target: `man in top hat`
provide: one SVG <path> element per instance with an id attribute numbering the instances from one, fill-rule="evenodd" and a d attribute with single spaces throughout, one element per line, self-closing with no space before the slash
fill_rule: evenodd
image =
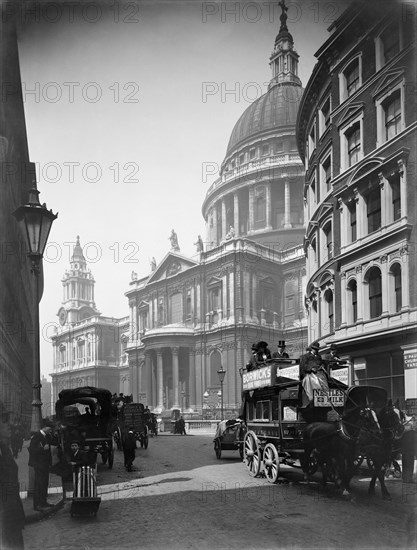
<path id="1" fill-rule="evenodd" d="M 285 359 L 289 358 L 289 355 L 285 352 L 286 344 L 285 346 L 285 341 L 279 341 L 278 344 L 278 351 L 273 353 L 272 356 L 272 358 L 281 359 Z"/>
<path id="2" fill-rule="evenodd" d="M 32 435 L 29 446 L 29 466 L 34 467 L 34 476 L 33 505 L 35 510 L 42 510 L 53 505 L 47 503 L 47 499 L 49 480 L 49 470 L 52 463 L 51 448 L 52 427 L 45 426 L 39 431 Z"/>

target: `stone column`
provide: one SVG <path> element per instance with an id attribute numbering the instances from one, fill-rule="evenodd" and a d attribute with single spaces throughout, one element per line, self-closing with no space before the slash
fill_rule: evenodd
<path id="1" fill-rule="evenodd" d="M 217 210 L 218 206 L 216 202 L 213 206 L 213 220 L 212 235 L 212 239 L 211 239 L 213 243 L 212 246 L 215 247 L 218 245 L 217 234 Z"/>
<path id="2" fill-rule="evenodd" d="M 363 284 L 362 267 L 361 265 L 356 267 L 356 272 L 357 294 L 357 322 L 363 321 L 365 312 L 364 309 L 364 300 L 367 299 L 364 292 L 368 290 L 368 286 Z"/>
<path id="3" fill-rule="evenodd" d="M 196 396 L 196 386 L 195 355 L 195 351 L 189 347 L 189 406 L 194 409 L 197 403 Z"/>
<path id="4" fill-rule="evenodd" d="M 130 309 L 129 322 L 130 326 L 129 327 L 129 342 L 132 342 L 134 338 L 134 330 L 135 332 L 134 323 L 134 303 L 132 300 L 129 305 L 130 305 Z"/>
<path id="5" fill-rule="evenodd" d="M 290 190 L 290 184 L 288 179 L 285 179 L 284 186 L 284 228 L 290 228 L 292 227 L 291 220 L 291 213 Z"/>
<path id="6" fill-rule="evenodd" d="M 389 223 L 392 221 L 392 198 L 391 187 L 381 171 L 378 175 L 380 189 L 381 211 L 381 227 L 385 227 Z"/>
<path id="7" fill-rule="evenodd" d="M 235 235 L 239 237 L 240 232 L 240 228 L 239 223 L 240 225 L 239 214 L 239 198 L 238 193 L 234 193 L 234 223 Z"/>
<path id="8" fill-rule="evenodd" d="M 235 283 L 234 272 L 231 270 L 229 274 L 229 308 L 230 312 L 229 319 L 230 323 L 234 323 L 235 321 L 235 313 L 234 292 L 234 287 Z"/>
<path id="9" fill-rule="evenodd" d="M 382 315 L 388 315 L 390 308 L 389 309 L 390 291 L 390 287 L 388 279 L 389 275 L 388 270 L 388 257 L 386 253 L 380 257 L 381 266 L 382 298 Z"/>
<path id="10" fill-rule="evenodd" d="M 357 239 L 363 238 L 368 233 L 367 224 L 366 204 L 363 196 L 359 193 L 356 187 L 353 191 L 354 193 L 355 199 L 357 203 L 357 210 L 356 214 L 357 220 Z"/>
<path id="11" fill-rule="evenodd" d="M 267 183 L 265 187 L 266 191 L 266 228 L 270 230 L 271 228 L 272 230 L 271 219 L 272 212 L 271 205 L 271 184 Z"/>
<path id="12" fill-rule="evenodd" d="M 400 184 L 401 217 L 407 216 L 407 190 L 406 175 L 405 170 L 404 163 L 402 159 L 397 161 L 397 162 L 399 168 Z"/>
<path id="13" fill-rule="evenodd" d="M 163 369 L 162 352 L 161 348 L 156 351 L 157 357 L 157 405 L 158 409 L 163 410 Z"/>
<path id="14" fill-rule="evenodd" d="M 249 222 L 248 231 L 253 231 L 254 227 L 254 185 L 250 185 L 249 188 L 249 217 Z"/>
<path id="15" fill-rule="evenodd" d="M 341 285 L 340 289 L 341 295 L 341 326 L 345 326 L 348 321 L 347 314 L 347 293 L 348 293 L 346 281 L 346 272 L 342 272 L 341 275 L 340 281 Z M 336 298 L 334 295 L 334 299 Z M 334 303 L 335 306 L 337 305 Z"/>
<path id="16" fill-rule="evenodd" d="M 179 370 L 178 357 L 179 349 L 180 348 L 176 347 L 171 348 L 172 356 L 172 363 L 173 385 L 173 402 L 174 400 L 173 407 L 178 408 L 180 404 L 179 401 Z"/>
<path id="17" fill-rule="evenodd" d="M 226 202 L 224 196 L 221 201 L 222 230 L 221 235 L 221 241 L 225 240 L 226 235 L 228 231 L 226 216 Z"/>
<path id="18" fill-rule="evenodd" d="M 144 378 L 144 386 L 146 391 L 147 397 L 147 402 L 148 406 L 154 406 L 152 395 L 152 367 L 151 356 L 150 352 L 146 352 L 145 355 L 144 374 L 142 378 Z"/>

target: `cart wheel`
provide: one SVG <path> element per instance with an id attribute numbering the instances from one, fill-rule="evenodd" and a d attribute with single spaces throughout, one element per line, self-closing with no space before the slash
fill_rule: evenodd
<path id="1" fill-rule="evenodd" d="M 107 453 L 107 451 L 101 453 L 102 463 L 105 464 L 106 464 L 108 458 Z"/>
<path id="2" fill-rule="evenodd" d="M 313 449 L 310 454 L 309 459 L 308 457 L 307 469 L 305 473 L 309 476 L 312 475 L 317 472 L 319 464 L 318 463 L 317 450 Z"/>
<path id="3" fill-rule="evenodd" d="M 114 449 L 110 449 L 108 453 L 108 465 L 109 469 L 112 469 L 114 461 Z"/>
<path id="4" fill-rule="evenodd" d="M 264 449 L 263 455 L 263 459 L 265 475 L 267 479 L 270 483 L 276 483 L 279 475 L 279 458 L 277 450 L 275 446 L 271 443 L 267 443 Z"/>
<path id="5" fill-rule="evenodd" d="M 214 449 L 217 459 L 220 459 L 221 457 L 221 445 L 219 440 L 217 438 L 214 442 Z"/>
<path id="6" fill-rule="evenodd" d="M 247 467 L 250 476 L 255 477 L 259 475 L 261 463 L 261 454 L 258 441 L 256 434 L 252 431 L 248 431 L 245 436 L 244 443 L 244 461 Z"/>

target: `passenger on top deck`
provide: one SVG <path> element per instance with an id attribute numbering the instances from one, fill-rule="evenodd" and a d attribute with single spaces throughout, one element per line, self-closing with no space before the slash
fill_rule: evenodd
<path id="1" fill-rule="evenodd" d="M 339 365 L 343 364 L 343 362 L 338 355 L 337 351 L 337 347 L 335 343 L 331 343 L 329 353 L 323 355 L 322 357 L 323 361 L 325 361 L 327 368 L 326 370 L 329 372 L 329 368 L 333 368 Z"/>
<path id="2" fill-rule="evenodd" d="M 289 358 L 289 356 L 286 352 L 285 350 L 286 346 L 285 341 L 279 341 L 278 344 L 278 351 L 273 353 L 272 356 L 273 359 L 285 359 Z"/>
<path id="3" fill-rule="evenodd" d="M 261 368 L 263 366 L 265 366 L 266 361 L 271 358 L 271 353 L 266 342 L 260 340 L 256 345 L 252 346 L 252 356 L 246 366 L 247 370 L 249 371 Z"/>
<path id="4" fill-rule="evenodd" d="M 313 391 L 315 389 L 328 391 L 329 390 L 327 373 L 323 365 L 323 361 L 319 353 L 320 346 L 318 342 L 314 341 L 307 349 L 307 353 L 301 356 L 300 361 L 300 379 L 309 401 L 312 401 L 314 396 Z"/>

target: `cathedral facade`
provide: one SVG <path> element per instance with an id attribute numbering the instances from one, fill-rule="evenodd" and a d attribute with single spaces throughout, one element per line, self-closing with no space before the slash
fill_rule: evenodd
<path id="1" fill-rule="evenodd" d="M 129 301 L 130 327 L 127 348 L 131 389 L 134 399 L 142 401 L 158 412 L 173 408 L 197 411 L 204 409 L 208 395 L 216 395 L 221 386 L 217 372 L 222 366 L 226 373 L 222 387 L 224 407 L 231 413 L 239 408 L 241 397 L 241 374 L 254 342 L 266 340 L 274 352 L 279 340 L 286 340 L 290 357 L 298 357 L 307 345 L 307 332 L 303 298 L 306 277 L 304 252 L 302 245 L 304 233 L 303 202 L 304 167 L 298 155 L 295 136 L 295 126 L 299 102 L 303 91 L 297 74 L 298 56 L 283 12 L 280 28 L 270 60 L 272 76 L 267 92 L 247 108 L 233 128 L 219 178 L 209 187 L 201 209 L 206 223 L 206 248 L 198 238 L 199 262 L 181 255 L 177 239 L 171 236 L 172 248 L 147 277 L 132 280 L 126 295 Z"/>

